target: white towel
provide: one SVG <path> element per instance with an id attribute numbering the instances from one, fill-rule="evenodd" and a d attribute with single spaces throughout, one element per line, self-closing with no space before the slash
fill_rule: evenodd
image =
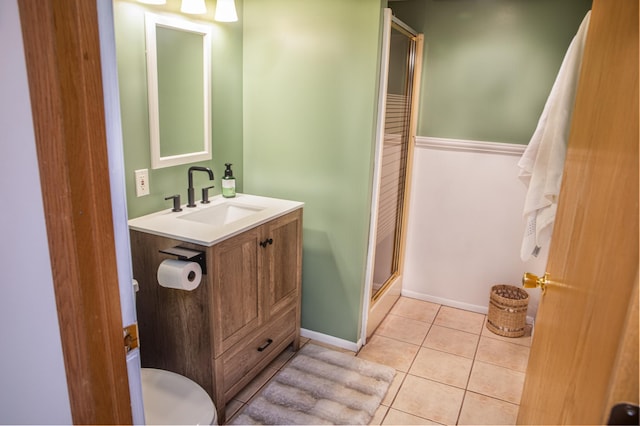
<path id="1" fill-rule="evenodd" d="M 526 224 L 521 251 L 521 257 L 523 261 L 537 255 L 540 249 L 549 242 L 552 233 L 561 183 L 567 144 L 580 69 L 590 16 L 590 10 L 584 18 L 566 53 L 534 133 L 525 151 L 518 164 L 520 168 L 519 176 L 528 187 L 524 207 L 524 214 Z"/>

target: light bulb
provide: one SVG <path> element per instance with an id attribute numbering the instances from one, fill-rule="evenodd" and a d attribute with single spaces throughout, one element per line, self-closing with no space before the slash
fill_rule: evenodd
<path id="1" fill-rule="evenodd" d="M 214 19 L 221 22 L 234 22 L 238 21 L 238 17 L 236 11 L 234 0 L 217 0 L 216 9 Z"/>

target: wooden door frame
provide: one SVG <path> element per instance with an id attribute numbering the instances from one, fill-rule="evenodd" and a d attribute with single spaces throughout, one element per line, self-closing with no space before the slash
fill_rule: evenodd
<path id="1" fill-rule="evenodd" d="M 111 202 L 96 1 L 82 0 L 18 0 L 26 61 L 38 161 L 54 287 L 72 417 L 74 424 L 132 424 L 132 416 L 122 326 Z"/>

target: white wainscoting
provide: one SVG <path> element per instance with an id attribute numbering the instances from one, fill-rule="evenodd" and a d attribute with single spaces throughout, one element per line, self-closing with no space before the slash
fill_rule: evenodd
<path id="1" fill-rule="evenodd" d="M 522 212 L 526 189 L 518 177 L 517 162 L 525 149 L 524 145 L 433 138 L 417 137 L 412 177 L 402 295 L 482 313 L 487 313 L 491 286 L 498 284 L 510 284 L 520 286 L 524 271 L 543 275 L 546 265 L 548 248 L 544 248 L 538 258 L 525 262 L 520 260 L 520 249 L 524 228 Z M 532 321 L 536 314 L 540 293 L 538 289 L 530 290 L 528 320 Z"/>

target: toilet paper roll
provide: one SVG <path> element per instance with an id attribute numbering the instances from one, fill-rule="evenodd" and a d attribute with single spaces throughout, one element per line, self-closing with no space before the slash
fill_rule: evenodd
<path id="1" fill-rule="evenodd" d="M 191 291 L 198 287 L 200 283 L 202 275 L 201 267 L 198 263 L 180 260 L 170 259 L 163 261 L 158 268 L 157 273 L 157 279 L 159 284 L 164 287 L 169 288 Z"/>

